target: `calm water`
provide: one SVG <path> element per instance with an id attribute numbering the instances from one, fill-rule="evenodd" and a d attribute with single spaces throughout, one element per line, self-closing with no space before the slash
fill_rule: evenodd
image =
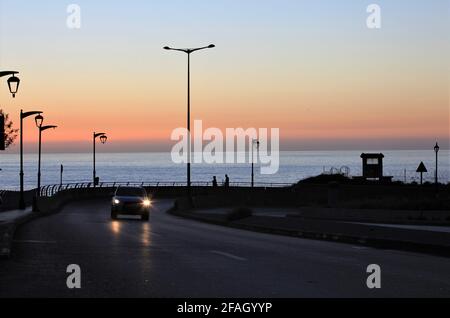
<path id="1" fill-rule="evenodd" d="M 186 171 L 185 165 L 177 165 L 171 162 L 170 153 L 97 153 L 97 174 L 103 182 L 133 181 L 138 182 L 169 181 L 185 181 Z M 305 178 L 319 174 L 334 167 L 339 169 L 343 166 L 350 167 L 350 174 L 356 176 L 361 174 L 361 151 L 313 151 L 309 152 L 281 152 L 280 169 L 276 175 L 261 175 L 256 168 L 256 182 L 285 183 L 293 183 Z M 64 165 L 64 182 L 90 182 L 92 178 L 92 154 L 44 154 L 42 161 L 42 185 L 53 184 L 59 184 L 60 163 Z M 425 180 L 430 181 L 434 180 L 435 155 L 433 151 L 384 151 L 385 157 L 385 175 L 394 176 L 396 180 L 405 181 L 405 168 L 407 182 L 418 181 L 419 177 L 416 171 L 420 161 L 424 161 L 429 173 L 425 175 Z M 217 175 L 220 183 L 226 173 L 230 176 L 232 182 L 249 182 L 251 172 L 249 164 L 221 165 L 192 164 L 192 181 L 210 181 L 213 175 Z M 17 189 L 19 185 L 19 156 L 15 154 L 1 154 L 0 161 L 1 172 L 0 189 Z M 26 188 L 32 188 L 36 186 L 37 164 L 37 154 L 26 154 L 24 167 Z M 442 181 L 450 182 L 450 152 L 442 150 L 440 154 L 440 177 Z"/>

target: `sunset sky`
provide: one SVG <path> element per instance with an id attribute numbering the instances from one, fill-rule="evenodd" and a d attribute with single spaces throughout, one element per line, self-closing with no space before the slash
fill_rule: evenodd
<path id="1" fill-rule="evenodd" d="M 192 54 L 192 119 L 202 119 L 205 126 L 224 129 L 230 127 L 281 128 L 282 149 L 308 150 L 313 149 L 413 149 L 432 148 L 437 138 L 446 149 L 449 139 L 449 2 L 445 0 L 391 0 L 387 1 L 331 0 L 152 0 L 73 0 L 81 9 L 81 30 L 68 29 L 66 25 L 68 1 L 42 0 L 0 0 L 0 70 L 20 70 L 21 88 L 15 100 L 10 97 L 5 78 L 0 80 L 0 104 L 18 126 L 19 109 L 45 111 L 46 124 L 60 125 L 59 130 L 45 132 L 46 151 L 68 151 L 89 150 L 93 130 L 107 132 L 111 140 L 103 151 L 131 150 L 136 151 L 163 150 L 171 148 L 170 134 L 174 128 L 186 126 L 186 54 L 163 51 L 162 46 L 187 47 L 215 44 L 217 48 Z M 382 11 L 382 28 L 378 30 L 367 29 L 367 8 L 370 3 L 380 4 Z M 27 119 L 25 139 L 28 143 L 36 141 L 37 132 L 32 119 Z"/>

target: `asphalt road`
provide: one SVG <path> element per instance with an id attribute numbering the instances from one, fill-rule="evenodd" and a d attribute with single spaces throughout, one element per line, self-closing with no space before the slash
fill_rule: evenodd
<path id="1" fill-rule="evenodd" d="M 156 201 L 150 222 L 126 219 L 111 221 L 109 217 L 109 201 L 87 201 L 69 205 L 61 213 L 37 220 L 22 227 L 16 234 L 13 259 L 0 262 L 0 297 L 222 297 L 226 298 L 247 297 L 450 297 L 450 258 L 387 250 L 380 250 L 345 244 L 309 240 L 256 233 L 216 226 L 178 218 L 165 213 L 172 202 L 168 201 Z M 366 269 L 369 264 L 379 264 L 382 270 L 382 289 L 369 290 L 366 285 L 367 274 Z M 81 267 L 81 289 L 69 290 L 66 285 L 66 267 L 74 263 Z"/>

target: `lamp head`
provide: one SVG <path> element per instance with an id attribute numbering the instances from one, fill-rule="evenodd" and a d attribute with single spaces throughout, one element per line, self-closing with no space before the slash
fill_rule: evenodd
<path id="1" fill-rule="evenodd" d="M 217 47 L 213 44 L 211 44 L 207 47 L 210 48 L 214 48 Z"/>
<path id="2" fill-rule="evenodd" d="M 108 137 L 106 135 L 102 135 L 100 138 L 101 143 L 104 144 L 107 142 Z"/>
<path id="3" fill-rule="evenodd" d="M 438 153 L 440 149 L 439 145 L 438 144 L 437 142 L 436 145 L 434 148 L 435 152 Z"/>
<path id="4" fill-rule="evenodd" d="M 169 50 L 172 49 L 168 46 L 165 46 L 164 48 L 165 50 Z"/>
<path id="5" fill-rule="evenodd" d="M 35 121 L 37 128 L 41 128 L 43 124 L 44 119 L 42 115 L 40 114 L 35 117 Z"/>
<path id="6" fill-rule="evenodd" d="M 20 83 L 20 79 L 14 75 L 12 75 L 8 80 L 8 85 L 11 95 L 12 93 L 13 98 L 15 98 L 15 96 L 18 90 Z"/>

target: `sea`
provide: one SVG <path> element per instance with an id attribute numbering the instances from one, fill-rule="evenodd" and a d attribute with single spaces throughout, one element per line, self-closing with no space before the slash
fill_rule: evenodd
<path id="1" fill-rule="evenodd" d="M 104 153 L 98 152 L 96 158 L 96 170 L 101 182 L 186 182 L 186 165 L 173 163 L 170 152 L 162 153 Z M 256 183 L 288 184 L 295 183 L 303 179 L 325 173 L 335 173 L 344 172 L 352 176 L 358 176 L 362 174 L 362 162 L 360 156 L 362 151 L 289 151 L 280 153 L 279 160 L 279 169 L 277 173 L 270 175 L 261 174 L 260 164 L 256 163 L 254 167 Z M 93 155 L 89 153 L 44 153 L 42 157 L 42 186 L 60 183 L 60 168 L 63 164 L 63 184 L 69 183 L 92 182 Z M 404 151 L 379 151 L 385 155 L 384 164 L 384 175 L 393 176 L 395 180 L 408 183 L 420 181 L 420 176 L 416 171 L 422 160 L 429 171 L 424 176 L 424 181 L 434 182 L 435 166 L 435 153 L 431 151 L 406 150 Z M 211 181 L 214 175 L 220 183 L 225 179 L 225 173 L 230 177 L 231 182 L 247 183 L 251 181 L 251 165 L 249 160 L 244 164 L 192 164 L 192 181 Z M 0 190 L 17 190 L 19 186 L 19 154 L 0 154 Z M 36 188 L 38 159 L 37 154 L 24 154 L 24 182 L 26 190 Z M 450 183 L 450 150 L 441 150 L 439 154 L 439 166 L 438 170 L 439 180 L 444 183 Z"/>

